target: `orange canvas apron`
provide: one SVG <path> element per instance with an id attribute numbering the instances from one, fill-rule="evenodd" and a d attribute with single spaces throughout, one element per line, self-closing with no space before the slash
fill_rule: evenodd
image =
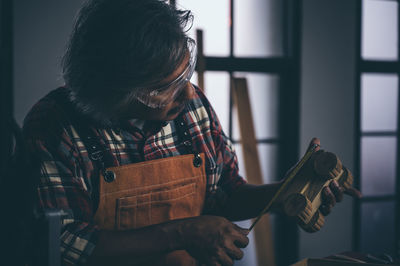
<path id="1" fill-rule="evenodd" d="M 204 154 L 191 154 L 148 161 L 115 167 L 107 168 L 105 174 L 101 176 L 99 187 L 99 205 L 94 218 L 96 223 L 101 229 L 112 230 L 126 230 L 135 229 L 176 219 L 192 217 L 200 215 L 202 211 L 205 197 L 206 181 Z M 150 265 L 196 265 L 196 261 L 184 250 L 168 253 L 164 258 L 146 263 Z"/>
<path id="2" fill-rule="evenodd" d="M 94 218 L 95 222 L 100 229 L 113 230 L 126 230 L 135 229 L 176 219 L 199 216 L 202 212 L 205 199 L 206 187 L 205 161 L 204 154 L 200 154 L 193 150 L 191 136 L 182 117 L 178 117 L 175 121 L 177 129 L 178 138 L 181 140 L 189 154 L 126 165 L 106 168 L 104 158 L 105 154 L 104 149 L 92 129 L 86 126 L 91 123 L 81 120 L 81 114 L 67 101 L 69 97 L 66 89 L 60 88 L 49 95 L 65 109 L 65 113 L 71 120 L 83 141 L 91 160 L 100 172 L 99 189 L 99 203 Z M 136 265 L 197 265 L 196 261 L 184 249 L 169 253 L 165 256 L 154 261 L 142 262 Z M 123 265 L 134 265 L 128 262 Z"/>

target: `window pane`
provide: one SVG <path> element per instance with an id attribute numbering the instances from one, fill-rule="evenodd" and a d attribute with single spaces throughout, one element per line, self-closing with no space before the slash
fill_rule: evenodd
<path id="1" fill-rule="evenodd" d="M 198 85 L 198 76 L 196 71 L 195 71 L 192 76 L 190 80 L 191 82 L 192 83 L 196 85 Z"/>
<path id="2" fill-rule="evenodd" d="M 223 129 L 226 135 L 230 134 L 228 133 L 229 122 L 229 74 L 225 72 L 205 72 L 204 79 L 205 87 L 205 91 L 206 95 L 214 109 L 219 119 Z"/>
<path id="3" fill-rule="evenodd" d="M 241 260 L 239 260 L 235 261 L 234 265 L 237 266 L 246 266 L 250 265 L 255 266 L 260 266 L 262 265 L 258 265 L 257 260 L 256 253 L 256 249 L 254 237 L 254 231 L 251 231 L 248 236 L 249 238 L 249 243 L 247 247 L 243 249 L 242 249 L 245 255 Z M 269 218 L 270 225 L 272 237 L 272 242 L 273 244 L 277 242 L 277 237 L 279 237 L 277 234 L 277 224 L 279 221 L 276 214 L 274 214 L 270 213 Z M 252 225 L 250 220 L 246 220 L 246 221 L 235 222 L 235 223 L 243 228 L 248 228 Z"/>
<path id="4" fill-rule="evenodd" d="M 379 202 L 375 203 L 363 203 L 361 209 L 361 252 L 369 252 L 375 254 L 387 253 L 394 254 L 395 236 L 395 206 L 394 202 Z"/>
<path id="5" fill-rule="evenodd" d="M 263 179 L 264 183 L 270 183 L 281 178 L 277 178 L 278 151 L 278 144 L 258 144 L 259 157 L 263 174 Z M 253 230 L 249 235 L 249 245 L 244 249 L 245 255 L 243 259 L 235 262 L 235 265 L 257 265 L 256 249 L 254 239 Z M 246 177 L 245 173 L 244 158 L 243 160 L 242 145 L 240 144 L 235 144 L 235 149 L 238 157 L 239 165 L 239 174 L 244 177 Z M 275 215 L 270 215 L 270 219 L 271 229 L 273 239 L 273 243 L 275 243 L 276 237 L 276 225 L 277 221 Z M 246 221 L 238 222 L 238 225 L 244 228 L 249 228 L 251 224 L 251 221 L 247 220 Z"/>
<path id="6" fill-rule="evenodd" d="M 397 1 L 367 0 L 363 0 L 362 21 L 362 57 L 366 59 L 389 60 L 396 60 L 398 57 L 398 21 L 397 23 L 398 15 L 398 5 Z"/>
<path id="7" fill-rule="evenodd" d="M 283 5 L 284 1 L 280 0 L 246 0 L 244 1 L 234 1 L 234 52 L 235 56 L 261 57 L 270 56 L 278 56 L 283 54 L 282 44 L 283 42 L 283 27 L 282 23 Z"/>
<path id="8" fill-rule="evenodd" d="M 258 151 L 264 183 L 271 183 L 275 181 L 281 179 L 277 177 L 278 152 L 278 144 L 258 144 Z M 246 178 L 246 173 L 243 155 L 242 144 L 235 144 L 234 146 L 238 157 L 239 167 L 239 173 L 242 177 Z"/>
<path id="9" fill-rule="evenodd" d="M 181 9 L 187 9 L 191 10 L 194 16 L 194 20 L 193 27 L 189 30 L 189 35 L 195 38 L 196 30 L 201 29 L 203 30 L 204 52 L 207 56 L 229 56 L 229 24 L 230 16 L 229 12 L 230 8 L 229 4 L 229 0 L 220 0 L 216 1 L 212 0 L 177 0 L 177 7 Z"/>
<path id="10" fill-rule="evenodd" d="M 242 145 L 240 144 L 234 144 L 234 149 L 235 149 L 238 160 L 239 170 L 239 175 L 240 175 L 246 179 L 246 173 L 244 161 L 243 154 Z"/>
<path id="11" fill-rule="evenodd" d="M 397 128 L 398 102 L 398 75 L 370 74 L 363 74 L 361 84 L 361 115 L 362 131 L 372 131 L 376 130 L 385 131 L 395 131 Z"/>
<path id="12" fill-rule="evenodd" d="M 254 236 L 254 230 L 249 233 L 248 238 L 249 236 L 249 243 L 247 247 L 243 249 L 242 249 L 245 255 L 241 260 L 235 261 L 234 266 L 239 266 L 258 265 L 257 260 L 256 252 L 256 248 Z M 243 228 L 249 228 L 251 225 L 251 220 L 244 220 L 246 221 L 234 222 L 238 225 Z"/>
<path id="13" fill-rule="evenodd" d="M 279 78 L 277 75 L 273 75 L 254 73 L 235 73 L 235 77 L 246 77 L 247 81 L 250 101 L 256 136 L 257 139 L 266 138 L 273 138 L 278 136 L 278 94 Z M 233 116 L 232 126 L 233 128 L 233 139 L 240 139 L 240 133 L 237 112 L 235 109 L 232 114 Z"/>
<path id="14" fill-rule="evenodd" d="M 397 144 L 396 137 L 363 137 L 361 141 L 361 190 L 364 195 L 386 195 L 388 194 L 393 195 L 395 192 L 396 159 L 396 148 Z"/>
<path id="15" fill-rule="evenodd" d="M 264 183 L 271 183 L 275 181 L 280 180 L 281 178 L 277 176 L 278 170 L 278 145 L 276 144 L 258 144 L 258 148 L 260 159 L 261 166 L 263 175 L 263 179 Z"/>

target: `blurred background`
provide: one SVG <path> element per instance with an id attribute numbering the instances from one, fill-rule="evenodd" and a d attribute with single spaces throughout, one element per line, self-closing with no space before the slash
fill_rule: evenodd
<path id="1" fill-rule="evenodd" d="M 320 137 L 322 148 L 336 153 L 355 176 L 355 185 L 363 192 L 363 199 L 355 201 L 348 197 L 334 208 L 321 231 L 311 234 L 301 231 L 296 224 L 284 217 L 271 215 L 275 259 L 278 265 L 286 265 L 307 257 L 323 257 L 344 251 L 357 250 L 362 252 L 400 254 L 400 229 L 399 122 L 399 0 L 175 0 L 177 7 L 192 10 L 195 20 L 189 34 L 196 38 L 196 29 L 203 29 L 204 59 L 204 88 L 219 117 L 225 132 L 233 141 L 239 158 L 242 175 L 246 177 L 237 114 L 233 104 L 230 82 L 231 77 L 243 77 L 247 79 L 259 154 L 265 183 L 281 179 L 286 171 L 301 157 L 312 137 Z M 20 126 L 32 105 L 51 90 L 63 84 L 60 62 L 75 16 L 83 0 L 23 0 L 3 1 L 0 6 L 1 48 L 1 120 L 14 115 Z M 247 247 L 244 259 L 234 265 L 257 265 L 254 241 Z M 247 221 L 239 223 L 245 227 L 251 224 Z M 193 83 L 197 84 L 197 75 L 193 75 Z"/>

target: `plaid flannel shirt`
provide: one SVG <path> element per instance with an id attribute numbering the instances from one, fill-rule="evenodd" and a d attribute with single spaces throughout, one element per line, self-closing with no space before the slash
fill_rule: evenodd
<path id="1" fill-rule="evenodd" d="M 98 229 L 94 223 L 93 218 L 97 204 L 95 195 L 97 191 L 95 182 L 99 177 L 75 126 L 67 115 L 68 110 L 64 110 L 48 95 L 36 104 L 29 113 L 24 122 L 24 134 L 33 155 L 41 161 L 41 173 L 38 188 L 38 208 L 47 209 L 55 208 L 64 210 L 68 215 L 63 224 L 61 238 L 61 250 L 63 263 L 81 264 L 85 262 L 95 247 Z M 195 95 L 181 114 L 191 135 L 193 148 L 206 154 L 207 197 L 218 188 L 228 193 L 245 182 L 238 174 L 237 159 L 230 140 L 225 136 L 214 110 L 202 92 L 197 87 Z M 111 159 L 106 166 L 117 166 L 162 158 L 187 154 L 186 148 L 178 139 L 174 121 L 170 121 L 158 126 L 139 128 L 131 119 L 120 128 L 107 127 L 90 124 L 86 125 L 95 129 L 96 134 Z M 66 90 L 64 87 L 56 90 Z"/>

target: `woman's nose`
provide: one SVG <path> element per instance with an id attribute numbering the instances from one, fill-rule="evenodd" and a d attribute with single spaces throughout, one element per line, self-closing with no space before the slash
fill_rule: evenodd
<path id="1" fill-rule="evenodd" d="M 178 98 L 177 100 L 180 101 L 186 101 L 192 99 L 194 96 L 195 90 L 191 82 L 187 82 L 184 89 L 181 94 Z"/>
<path id="2" fill-rule="evenodd" d="M 188 82 L 187 84 L 186 91 L 186 95 L 187 97 L 185 98 L 189 99 L 192 99 L 194 97 L 195 89 L 191 82 Z"/>

